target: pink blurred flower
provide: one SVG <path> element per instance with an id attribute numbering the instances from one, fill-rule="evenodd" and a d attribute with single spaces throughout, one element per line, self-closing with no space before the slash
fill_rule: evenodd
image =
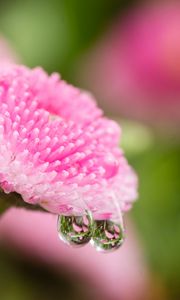
<path id="1" fill-rule="evenodd" d="M 97 97 L 108 110 L 115 114 L 119 114 L 141 119 L 156 124 L 166 126 L 175 126 L 180 124 L 180 4 L 174 1 L 149 4 L 130 12 L 125 16 L 114 24 L 88 57 L 87 57 L 85 70 L 82 77 L 85 78 L 85 83 L 96 93 Z"/>
<path id="2" fill-rule="evenodd" d="M 1 65 L 5 64 L 14 63 L 15 61 L 18 62 L 19 60 L 18 56 L 15 53 L 11 47 L 10 42 L 5 39 L 1 34 L 0 36 L 0 61 Z"/>
<path id="3" fill-rule="evenodd" d="M 44 262 L 57 270 L 64 269 L 75 279 L 78 275 L 87 282 L 87 292 L 96 299 L 119 300 L 133 300 L 148 299 L 146 294 L 149 283 L 149 277 L 143 255 L 140 248 L 137 236 L 131 224 L 127 221 L 128 229 L 128 234 L 126 242 L 122 247 L 120 251 L 104 255 L 95 251 L 88 245 L 77 250 L 67 247 L 64 243 L 60 243 L 57 235 L 54 229 L 56 222 L 56 217 L 52 214 L 28 211 L 24 209 L 10 209 L 0 218 L 0 244 L 15 249 L 20 253 L 31 259 Z"/>
<path id="4" fill-rule="evenodd" d="M 113 202 L 118 202 L 122 211 L 126 210 L 131 202 L 136 199 L 136 176 L 127 163 L 121 151 L 118 147 L 120 130 L 116 123 L 105 118 L 90 94 L 83 92 L 61 80 L 57 74 L 53 74 L 49 77 L 41 68 L 31 70 L 23 66 L 15 66 L 3 67 L 0 72 L 0 186 L 7 192 L 15 191 L 22 195 L 24 200 L 32 204 L 38 204 L 53 213 L 75 214 L 80 213 L 85 209 L 89 209 L 94 213 L 104 215 L 117 212 Z"/>

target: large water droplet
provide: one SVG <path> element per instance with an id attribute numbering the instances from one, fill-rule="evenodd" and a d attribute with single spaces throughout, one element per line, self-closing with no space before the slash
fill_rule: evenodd
<path id="1" fill-rule="evenodd" d="M 93 220 L 91 215 L 89 212 L 85 212 L 82 216 L 77 216 L 71 215 L 73 216 L 66 216 L 62 215 L 58 216 L 58 228 L 59 238 L 69 245 L 76 246 L 80 247 L 86 244 L 91 240 L 93 228 Z"/>
<path id="2" fill-rule="evenodd" d="M 104 252 L 109 252 L 113 251 L 117 249 L 123 244 L 124 238 L 124 232 L 123 225 L 120 223 L 116 222 L 112 220 L 95 220 L 94 223 L 94 229 L 93 236 L 91 242 L 91 244 L 95 247 L 97 251 Z"/>

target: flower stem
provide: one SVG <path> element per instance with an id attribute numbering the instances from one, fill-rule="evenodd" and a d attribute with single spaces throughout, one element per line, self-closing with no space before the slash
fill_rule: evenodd
<path id="1" fill-rule="evenodd" d="M 43 211 L 46 212 L 43 208 L 37 205 L 32 205 L 28 203 L 27 203 L 22 199 L 21 195 L 15 192 L 7 193 L 9 194 L 4 193 L 4 192 L 0 187 L 0 215 L 4 213 L 8 208 L 13 207 L 18 207 L 33 210 Z"/>

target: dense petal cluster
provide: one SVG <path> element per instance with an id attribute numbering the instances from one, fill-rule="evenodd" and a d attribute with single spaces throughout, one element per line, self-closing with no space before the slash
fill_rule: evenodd
<path id="1" fill-rule="evenodd" d="M 56 73 L 49 76 L 39 67 L 31 70 L 23 66 L 15 65 L 1 68 L 0 73 L 0 186 L 6 192 L 18 192 L 26 202 L 40 205 L 51 212 L 62 214 L 81 213 L 84 209 L 88 209 L 98 216 L 107 216 L 113 212 L 117 203 L 122 211 L 126 210 L 131 202 L 136 199 L 136 190 L 137 180 L 118 146 L 119 142 L 120 129 L 116 123 L 104 117 L 102 112 L 97 106 L 92 96 L 66 83 Z"/>

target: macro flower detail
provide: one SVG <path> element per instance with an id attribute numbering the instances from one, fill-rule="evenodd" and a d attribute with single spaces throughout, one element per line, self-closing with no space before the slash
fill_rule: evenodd
<path id="1" fill-rule="evenodd" d="M 94 219 L 105 220 L 113 217 L 119 219 L 118 211 L 123 212 L 129 209 L 130 205 L 137 198 L 137 180 L 136 176 L 128 164 L 122 152 L 119 148 L 120 128 L 115 122 L 104 117 L 102 112 L 97 106 L 95 101 L 91 95 L 68 84 L 60 78 L 58 74 L 47 75 L 41 68 L 29 69 L 23 66 L 9 65 L 1 67 L 0 74 L 0 186 L 6 193 L 15 192 L 19 193 L 25 202 L 39 205 L 50 212 L 67 216 L 82 216 L 85 210 L 91 212 Z"/>

